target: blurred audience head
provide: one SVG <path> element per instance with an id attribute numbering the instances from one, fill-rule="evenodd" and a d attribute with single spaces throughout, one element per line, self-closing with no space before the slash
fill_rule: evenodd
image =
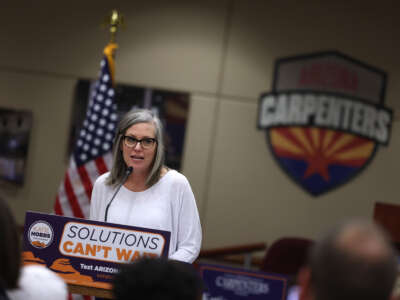
<path id="1" fill-rule="evenodd" d="M 202 298 L 203 283 L 193 266 L 189 264 L 177 261 L 158 258 L 143 258 L 131 264 L 122 266 L 121 271 L 115 276 L 114 281 L 113 292 L 116 300 L 136 299 L 139 300 L 198 300 Z"/>
<path id="2" fill-rule="evenodd" d="M 1 243 L 0 250 L 0 283 L 2 288 L 7 289 L 12 289 L 17 287 L 20 272 L 21 260 L 20 241 L 20 237 L 14 216 L 13 215 L 10 208 L 4 199 L 0 199 L 0 239 Z"/>
<path id="3" fill-rule="evenodd" d="M 312 299 L 317 300 L 352 300 L 356 299 L 371 300 L 385 300 L 390 299 L 393 289 L 397 273 L 397 259 L 396 254 L 385 232 L 379 227 L 364 220 L 357 219 L 345 222 L 337 226 L 316 243 L 311 251 L 307 268 L 303 269 L 299 277 L 299 282 L 301 286 L 300 300 Z"/>

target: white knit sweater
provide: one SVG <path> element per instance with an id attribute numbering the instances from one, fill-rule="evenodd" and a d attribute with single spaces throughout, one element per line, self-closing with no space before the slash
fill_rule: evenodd
<path id="1" fill-rule="evenodd" d="M 171 232 L 171 237 L 169 251 L 169 258 L 191 263 L 196 259 L 199 253 L 201 245 L 202 234 L 199 216 L 194 196 L 189 183 L 185 176 L 174 170 L 169 170 L 156 184 L 144 191 L 140 192 L 134 192 L 122 186 L 109 208 L 107 221 L 113 223 L 142 227 L 150 229 L 157 229 Z M 105 173 L 96 180 L 92 193 L 90 212 L 90 219 L 104 222 L 105 210 L 116 189 L 104 184 L 109 173 Z"/>

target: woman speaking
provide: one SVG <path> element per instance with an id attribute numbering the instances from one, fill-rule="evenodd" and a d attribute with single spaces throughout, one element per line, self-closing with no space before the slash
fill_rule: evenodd
<path id="1" fill-rule="evenodd" d="M 113 164 L 111 171 L 100 176 L 95 182 L 92 193 L 90 212 L 90 219 L 153 229 L 163 230 L 171 232 L 169 258 L 191 263 L 196 259 L 200 251 L 202 234 L 199 216 L 194 196 L 189 183 L 185 176 L 174 170 L 170 169 L 164 165 L 164 157 L 163 132 L 160 120 L 148 110 L 138 110 L 129 112 L 123 117 L 118 126 L 113 147 Z"/>

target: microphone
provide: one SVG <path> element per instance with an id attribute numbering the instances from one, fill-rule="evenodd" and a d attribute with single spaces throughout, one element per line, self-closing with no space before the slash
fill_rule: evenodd
<path id="1" fill-rule="evenodd" d="M 107 222 L 108 211 L 110 206 L 116 195 L 122 186 L 126 181 L 129 176 L 133 171 L 133 167 L 131 166 L 129 167 L 128 167 L 126 171 L 122 181 L 113 195 L 111 199 L 106 207 L 104 221 Z"/>

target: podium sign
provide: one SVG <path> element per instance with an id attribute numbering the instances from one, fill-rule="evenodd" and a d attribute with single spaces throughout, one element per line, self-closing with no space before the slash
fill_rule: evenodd
<path id="1" fill-rule="evenodd" d="M 102 222 L 31 212 L 27 212 L 24 227 L 23 264 L 42 264 L 64 278 L 67 283 L 96 288 L 110 289 L 113 275 L 118 272 L 121 263 L 127 263 L 142 257 L 168 257 L 170 237 L 170 232 Z"/>
<path id="2" fill-rule="evenodd" d="M 206 291 L 203 296 L 203 300 L 217 299 L 220 300 L 250 300 L 286 300 L 287 278 L 282 275 L 247 270 L 227 267 L 203 264 L 199 264 L 198 269 L 203 280 L 206 286 Z"/>

